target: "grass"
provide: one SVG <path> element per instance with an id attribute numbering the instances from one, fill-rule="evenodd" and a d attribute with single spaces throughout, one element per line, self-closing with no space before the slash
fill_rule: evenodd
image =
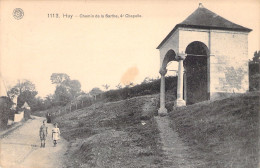
<path id="1" fill-rule="evenodd" d="M 152 95 L 150 96 L 142 96 L 116 102 L 95 104 L 87 108 L 64 114 L 56 117 L 54 122 L 58 122 L 63 137 L 70 142 L 70 147 L 68 153 L 68 158 L 67 167 L 136 167 L 161 167 L 163 156 L 161 148 L 158 144 L 159 140 L 159 132 L 157 128 L 156 122 L 153 117 L 157 110 L 157 105 L 153 99 L 158 99 L 158 95 Z M 142 120 L 145 124 L 141 124 Z"/>
<path id="2" fill-rule="evenodd" d="M 256 168 L 258 164 L 258 155 L 259 147 L 258 149 L 259 133 L 259 92 L 252 92 L 245 94 L 211 102 L 204 102 L 176 109 L 170 113 L 171 123 L 171 128 L 178 133 L 185 144 L 189 146 L 189 152 L 191 155 L 189 159 L 195 159 L 203 161 L 206 164 L 198 166 L 204 168 L 212 167 L 221 168 L 231 167 L 242 168 Z"/>
<path id="3" fill-rule="evenodd" d="M 163 153 L 160 141 L 159 132 L 156 122 L 153 117 L 157 112 L 159 95 L 151 95 L 149 96 L 142 96 L 120 101 L 107 103 L 99 103 L 83 109 L 71 112 L 64 112 L 60 114 L 55 113 L 56 109 L 51 110 L 54 115 L 54 122 L 58 122 L 63 137 L 70 142 L 69 149 L 67 153 L 68 158 L 67 167 L 121 167 L 163 167 L 163 162 L 166 158 Z M 180 138 L 188 148 L 186 159 L 192 163 L 201 163 L 193 166 L 201 168 L 256 168 L 258 163 L 259 139 L 259 92 L 252 92 L 237 96 L 215 101 L 207 101 L 184 107 L 172 109 L 174 97 L 171 97 L 171 91 L 167 95 L 166 107 L 170 111 L 169 116 L 172 129 L 177 132 Z M 46 112 L 39 112 L 38 115 L 45 116 Z M 144 126 L 141 121 L 145 122 Z"/>

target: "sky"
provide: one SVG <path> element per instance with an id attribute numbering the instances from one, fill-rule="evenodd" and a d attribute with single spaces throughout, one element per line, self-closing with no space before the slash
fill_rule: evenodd
<path id="1" fill-rule="evenodd" d="M 14 1 L 2 0 L 0 3 L 0 67 L 1 77 L 7 87 L 9 88 L 15 85 L 19 79 L 28 79 L 34 83 L 38 92 L 38 96 L 45 97 L 46 95 L 54 93 L 55 85 L 51 84 L 50 77 L 52 73 L 65 73 L 69 75 L 71 79 L 75 79 L 80 81 L 83 91 L 87 92 L 96 87 L 103 89 L 102 85 L 109 84 L 111 89 L 115 89 L 119 83 L 124 84 L 131 82 L 138 84 L 142 82 L 145 77 L 155 78 L 159 77 L 159 52 L 156 48 L 160 43 L 173 28 L 177 24 L 186 19 L 191 13 L 197 9 L 200 2 L 208 9 L 235 23 L 254 30 L 249 33 L 248 40 L 249 38 L 248 49 L 249 59 L 253 58 L 253 53 L 259 49 L 260 13 L 260 1 L 256 0 L 240 1 L 242 0 L 199 0 L 174 1 L 169 0 L 155 1 L 156 0 L 122 1 L 108 1 L 100 0 L 92 1 L 88 0 L 80 1 L 39 1 Z M 12 15 L 14 8 L 21 8 L 24 12 L 23 19 L 17 20 Z M 80 18 L 80 14 L 89 15 L 94 15 L 94 18 Z M 48 14 L 58 14 L 60 18 L 48 18 Z M 177 69 L 177 65 L 173 62 L 168 69 Z M 129 15 L 142 15 L 136 18 L 126 17 L 127 13 Z M 119 18 L 109 17 L 105 15 L 118 15 Z M 67 17 L 63 18 L 63 15 L 73 15 L 71 19 Z M 104 18 L 96 18 L 95 15 L 104 15 Z M 1 96 L 5 91 L 1 85 Z M 168 72 L 169 75 L 174 72 Z M 121 13 L 124 17 L 120 17 Z"/>

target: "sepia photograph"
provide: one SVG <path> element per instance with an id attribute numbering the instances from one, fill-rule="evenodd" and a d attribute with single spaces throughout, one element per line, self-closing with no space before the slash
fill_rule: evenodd
<path id="1" fill-rule="evenodd" d="M 260 68 L 259 64 L 260 50 L 260 0 L 252 0 L 128 0 L 0 0 L 0 168 L 260 168 Z"/>

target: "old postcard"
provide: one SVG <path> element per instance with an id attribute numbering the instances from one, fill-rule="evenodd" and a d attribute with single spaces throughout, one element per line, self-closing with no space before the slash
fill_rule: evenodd
<path id="1" fill-rule="evenodd" d="M 259 57 L 260 17 L 259 12 L 260 2 L 256 0 L 242 1 L 229 0 L 225 1 L 209 0 L 161 0 L 120 1 L 112 0 L 80 0 L 76 1 L 64 0 L 23 0 L 19 1 L 1 0 L 0 7 L 0 167 L 7 168 L 108 167 L 189 167 L 196 168 L 221 167 L 225 168 L 238 167 L 259 167 L 259 90 L 260 86 Z"/>

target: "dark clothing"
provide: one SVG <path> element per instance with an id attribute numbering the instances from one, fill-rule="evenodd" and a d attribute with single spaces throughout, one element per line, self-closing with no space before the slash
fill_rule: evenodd
<path id="1" fill-rule="evenodd" d="M 47 113 L 49 114 L 46 115 L 47 123 L 51 123 L 51 114 Z"/>

